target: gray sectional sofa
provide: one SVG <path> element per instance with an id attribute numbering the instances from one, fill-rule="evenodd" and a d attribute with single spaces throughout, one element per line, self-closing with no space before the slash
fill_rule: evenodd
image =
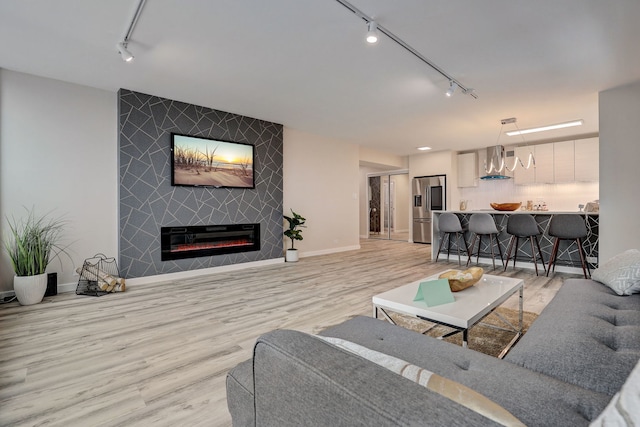
<path id="1" fill-rule="evenodd" d="M 557 294 L 510 353 L 502 360 L 419 334 L 373 318 L 357 317 L 324 331 L 319 335 L 340 338 L 401 359 L 471 388 L 504 408 L 528 426 L 587 425 L 599 415 L 622 386 L 640 358 L 640 294 L 619 297 L 611 289 L 594 280 L 570 279 L 565 282 Z M 276 330 L 260 337 L 255 345 L 253 358 L 235 367 L 227 376 L 227 399 L 234 426 L 298 426 L 307 425 L 330 426 L 465 426 L 498 425 L 486 417 L 387 369 L 311 335 L 291 330 Z"/>

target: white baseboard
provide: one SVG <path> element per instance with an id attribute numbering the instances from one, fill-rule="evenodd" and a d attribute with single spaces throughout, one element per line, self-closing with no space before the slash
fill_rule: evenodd
<path id="1" fill-rule="evenodd" d="M 575 267 L 558 265 L 555 269 L 556 272 L 575 274 L 583 274 L 581 267 Z M 516 261 L 516 268 L 520 268 L 532 270 L 536 270 L 533 262 Z M 479 257 L 479 263 L 482 264 L 492 265 L 492 258 Z M 462 259 L 462 268 L 465 268 L 467 256 L 463 254 L 461 257 Z M 457 259 L 457 254 L 451 254 L 450 260 L 455 262 Z M 538 263 L 538 267 L 540 274 L 544 274 L 543 269 L 540 263 Z M 496 260 L 496 267 L 499 269 L 501 265 L 499 257 Z M 471 260 L 470 266 L 474 265 L 475 261 L 475 255 Z M 509 260 L 509 268 L 513 268 L 513 261 Z M 443 259 L 441 254 L 441 259 Z"/>
<path id="2" fill-rule="evenodd" d="M 193 270 L 149 276 L 127 279 L 126 280 L 127 286 L 134 285 L 139 285 L 189 278 L 205 275 L 240 270 L 248 268 L 284 263 L 284 256 L 281 258 L 251 262 L 242 263 L 222 266 Z"/>
<path id="3" fill-rule="evenodd" d="M 57 288 L 57 292 L 60 293 L 71 292 L 75 292 L 75 291 L 77 287 L 77 282 L 75 283 L 58 284 Z"/>
<path id="4" fill-rule="evenodd" d="M 0 301 L 5 301 L 3 300 L 7 299 L 11 298 L 15 296 L 15 292 L 13 291 L 4 291 L 0 292 Z"/>
<path id="5" fill-rule="evenodd" d="M 308 252 L 301 252 L 299 257 L 307 257 L 323 255 L 331 254 L 336 253 L 361 249 L 361 245 L 352 245 L 354 246 L 349 246 L 337 248 L 334 248 L 323 250 Z"/>

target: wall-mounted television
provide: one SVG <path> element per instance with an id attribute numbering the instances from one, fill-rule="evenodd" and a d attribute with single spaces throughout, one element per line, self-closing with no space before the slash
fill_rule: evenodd
<path id="1" fill-rule="evenodd" d="M 255 188 L 255 172 L 254 167 L 255 153 L 253 145 L 245 143 L 226 141 L 171 133 L 171 186 L 189 186 L 223 188 L 240 188 L 251 189 Z"/>

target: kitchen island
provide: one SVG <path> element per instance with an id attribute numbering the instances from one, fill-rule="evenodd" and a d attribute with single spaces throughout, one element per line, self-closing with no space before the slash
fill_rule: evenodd
<path id="1" fill-rule="evenodd" d="M 587 262 L 591 270 L 597 268 L 598 260 L 599 213 L 594 213 L 555 211 L 499 211 L 491 209 L 489 210 L 467 211 L 435 211 L 432 215 L 432 227 L 433 231 L 432 248 L 432 259 L 435 260 L 441 237 L 438 226 L 440 215 L 445 212 L 453 213 L 458 216 L 464 229 L 468 229 L 469 218 L 474 213 L 489 213 L 493 217 L 499 232 L 498 240 L 503 252 L 506 262 L 506 250 L 511 236 L 506 231 L 508 217 L 512 215 L 527 214 L 533 215 L 542 233 L 539 237 L 540 245 L 546 267 L 548 264 L 555 238 L 548 234 L 551 217 L 556 214 L 572 214 L 584 217 L 587 227 L 587 237 L 581 240 L 584 249 Z M 582 273 L 577 244 L 562 240 L 559 247 L 555 271 L 561 272 Z M 517 267 L 534 268 L 531 258 L 531 247 L 525 239 L 521 239 L 521 249 L 518 253 Z M 489 245 L 489 239 L 483 239 L 480 251 L 480 263 L 491 263 L 491 249 Z M 451 260 L 457 260 L 457 250 L 454 237 L 451 241 Z M 471 242 L 471 232 L 465 231 L 467 242 Z M 445 246 L 441 252 L 440 259 L 448 253 Z M 475 264 L 475 254 L 471 262 Z M 465 253 L 464 262 L 467 258 Z M 524 261 L 520 262 L 521 256 Z M 500 256 L 496 252 L 496 257 Z"/>

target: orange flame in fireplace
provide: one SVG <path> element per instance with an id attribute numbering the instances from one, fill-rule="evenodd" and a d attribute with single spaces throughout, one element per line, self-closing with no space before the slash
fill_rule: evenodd
<path id="1" fill-rule="evenodd" d="M 179 252 L 212 249 L 227 247 L 249 246 L 253 244 L 251 240 L 247 239 L 235 239 L 235 240 L 212 242 L 193 243 L 185 244 L 179 244 L 171 246 L 171 252 Z"/>

